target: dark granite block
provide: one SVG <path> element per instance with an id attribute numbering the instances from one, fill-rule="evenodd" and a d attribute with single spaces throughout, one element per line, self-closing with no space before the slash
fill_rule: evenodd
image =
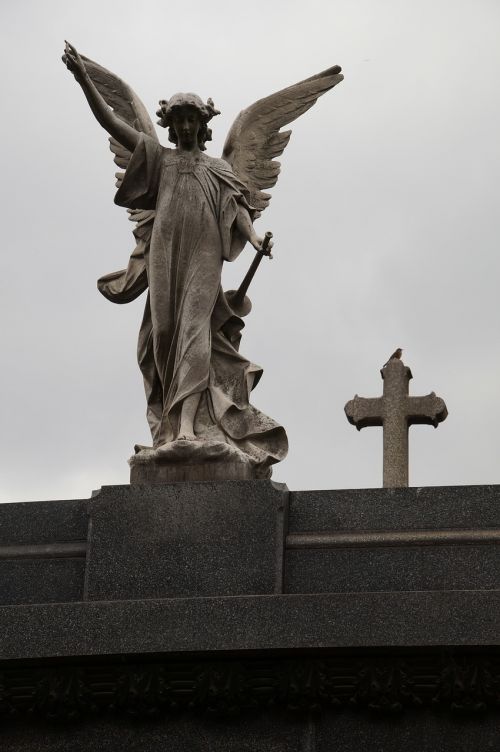
<path id="1" fill-rule="evenodd" d="M 11 752 L 99 752 L 302 752 L 311 748 L 304 746 L 303 722 L 292 717 L 275 714 L 259 715 L 255 717 L 219 720 L 215 717 L 185 716 L 173 717 L 160 721 L 152 719 L 140 721 L 125 717 L 96 719 L 90 722 L 60 726 L 43 724 L 10 722 L 1 732 L 2 748 Z"/>
<path id="2" fill-rule="evenodd" d="M 289 532 L 322 531 L 347 531 L 478 528 L 500 527 L 500 486 L 458 486 L 393 489 L 356 489 L 329 491 L 307 491 L 290 493 Z"/>
<path id="3" fill-rule="evenodd" d="M 253 651 L 356 647 L 465 646 L 500 645 L 500 591 L 495 591 L 390 592 L 304 595 L 254 596 L 73 603 L 26 606 L 8 606 L 0 608 L 0 659 L 5 660 L 96 655 L 176 653 L 218 651 Z"/>
<path id="4" fill-rule="evenodd" d="M 153 718 L 138 720 L 126 716 L 97 718 L 90 721 L 59 724 L 8 721 L 1 730 L 2 748 L 11 752 L 163 752 L 283 752 L 419 752 L 496 752 L 500 735 L 500 719 L 498 714 L 490 714 L 460 717 L 444 716 L 428 711 L 369 716 L 352 712 L 333 712 L 310 716 L 300 712 L 277 713 L 271 712 L 249 716 L 222 719 L 191 714 L 157 720 Z"/>
<path id="5" fill-rule="evenodd" d="M 83 593 L 85 569 L 85 559 L 46 559 L 0 560 L 0 605 L 45 603 L 78 601 L 83 599 Z"/>
<path id="6" fill-rule="evenodd" d="M 68 501 L 29 502 L 0 504 L 0 545 L 53 543 L 59 541 L 85 540 L 87 536 L 87 529 L 86 500 Z"/>
<path id="7" fill-rule="evenodd" d="M 500 742 L 500 716 L 496 713 L 461 717 L 445 716 L 430 711 L 418 712 L 404 712 L 404 715 L 390 714 L 384 717 L 375 715 L 370 718 L 355 713 L 325 714 L 315 722 L 314 732 L 309 749 L 313 752 L 366 752 L 441 752 L 497 752 Z"/>
<path id="8" fill-rule="evenodd" d="M 286 552 L 285 567 L 285 592 L 294 593 L 383 591 L 440 590 L 492 590 L 500 588 L 500 545 L 459 545 L 447 546 L 436 546 L 318 549 L 290 550 Z"/>
<path id="9" fill-rule="evenodd" d="M 162 598 L 195 596 L 256 594 L 282 592 L 283 551 L 288 497 L 287 487 L 267 481 L 231 481 L 214 483 L 184 483 L 148 486 L 121 486 L 105 487 L 88 502 L 91 530 L 88 557 L 86 596 L 89 600 Z"/>

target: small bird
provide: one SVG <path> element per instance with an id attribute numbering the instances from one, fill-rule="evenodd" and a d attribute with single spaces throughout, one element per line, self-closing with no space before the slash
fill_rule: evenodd
<path id="1" fill-rule="evenodd" d="M 389 362 L 393 360 L 397 360 L 401 359 L 402 354 L 403 350 L 402 348 L 398 347 L 389 358 L 382 368 L 385 368 L 388 364 Z"/>

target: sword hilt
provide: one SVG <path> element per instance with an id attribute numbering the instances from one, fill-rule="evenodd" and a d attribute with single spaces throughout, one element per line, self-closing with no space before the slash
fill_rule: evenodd
<path id="1" fill-rule="evenodd" d="M 262 248 L 257 252 L 259 253 L 266 256 L 270 259 L 272 260 L 273 256 L 270 250 L 269 251 L 267 250 L 269 243 L 273 236 L 272 232 L 268 231 L 265 234 L 264 239 L 262 244 Z"/>
<path id="2" fill-rule="evenodd" d="M 231 289 L 225 293 L 226 298 L 230 305 L 237 315 L 242 316 L 247 316 L 251 309 L 251 304 L 250 300 L 246 295 L 248 288 L 263 257 L 266 256 L 271 259 L 273 258 L 271 253 L 268 249 L 269 243 L 273 236 L 271 232 L 266 232 L 263 240 L 261 249 L 257 250 L 251 265 L 237 291 Z"/>

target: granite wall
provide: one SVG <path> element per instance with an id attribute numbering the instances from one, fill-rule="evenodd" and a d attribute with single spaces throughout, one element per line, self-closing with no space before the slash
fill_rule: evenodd
<path id="1" fill-rule="evenodd" d="M 234 482 L 105 487 L 86 500 L 0 504 L 0 740 L 11 750 L 251 750 L 257 752 L 281 750 L 489 750 L 500 748 L 500 600 L 499 596 L 500 486 L 293 492 L 269 481 Z"/>

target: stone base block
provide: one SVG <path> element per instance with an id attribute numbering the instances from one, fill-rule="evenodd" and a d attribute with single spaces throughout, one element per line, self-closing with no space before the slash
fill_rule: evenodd
<path id="1" fill-rule="evenodd" d="M 287 527 L 288 491 L 285 486 L 265 480 L 132 485 L 104 487 L 88 502 L 89 534 L 86 575 L 86 600 L 121 600 L 266 594 L 282 592 L 284 549 L 284 539 Z"/>
<path id="2" fill-rule="evenodd" d="M 254 460 L 235 447 L 219 441 L 210 441 L 176 440 L 156 449 L 136 446 L 136 454 L 129 459 L 131 484 L 143 484 L 194 481 L 257 480 L 271 478 L 271 469 L 267 466 L 258 465 Z"/>
<path id="3" fill-rule="evenodd" d="M 134 485 L 139 484 L 169 483 L 178 482 L 205 481 L 246 480 L 254 480 L 259 478 L 249 463 L 227 463 L 213 462 L 193 464 L 183 463 L 166 463 L 154 461 L 144 463 L 131 463 L 130 483 Z"/>

